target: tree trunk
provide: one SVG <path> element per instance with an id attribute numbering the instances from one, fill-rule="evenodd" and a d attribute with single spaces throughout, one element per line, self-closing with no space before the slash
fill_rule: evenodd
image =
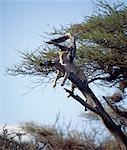
<path id="1" fill-rule="evenodd" d="M 83 94 L 87 99 L 88 97 L 92 99 L 96 106 L 94 109 L 96 108 L 97 115 L 99 115 L 103 121 L 103 122 L 106 127 L 115 138 L 123 144 L 125 145 L 125 146 L 127 150 L 127 138 L 123 132 L 122 132 L 121 128 L 117 125 L 115 123 L 104 109 L 100 102 L 95 95 L 92 90 L 91 90 L 86 82 L 85 80 L 85 82 L 81 82 L 73 73 L 70 73 L 69 78 L 68 78 Z M 65 71 L 64 72 L 64 67 L 60 65 L 58 60 L 56 59 L 54 62 L 54 64 L 58 70 L 64 73 Z"/>
<path id="2" fill-rule="evenodd" d="M 72 72 L 69 77 L 69 79 L 70 79 L 72 83 L 74 83 L 81 92 L 85 95 L 87 96 L 85 97 L 90 97 L 94 102 L 96 105 L 96 110 L 98 110 L 98 113 L 97 113 L 101 118 L 102 119 L 104 124 L 106 127 L 115 138 L 119 141 L 126 146 L 126 150 L 127 148 L 127 138 L 123 132 L 122 132 L 121 128 L 117 125 L 115 123 L 104 109 L 100 102 L 92 91 L 89 87 L 87 83 L 82 83 Z"/>

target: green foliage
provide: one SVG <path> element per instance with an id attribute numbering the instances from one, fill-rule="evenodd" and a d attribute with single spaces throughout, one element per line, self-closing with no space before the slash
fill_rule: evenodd
<path id="1" fill-rule="evenodd" d="M 78 46 L 77 55 L 78 63 L 84 65 L 86 64 L 85 68 L 89 68 L 89 73 L 92 77 L 92 81 L 94 80 L 93 78 L 96 77 L 95 80 L 98 79 L 106 81 L 113 84 L 118 83 L 122 80 L 126 80 L 127 78 L 127 7 L 123 4 L 124 3 L 111 6 L 107 2 L 99 1 L 99 3 L 98 3 L 100 11 L 87 18 L 84 22 L 77 24 L 70 25 L 72 26 L 66 30 L 72 33 L 72 34 L 77 36 L 80 44 Z M 100 75 L 102 76 L 105 78 L 100 78 Z M 100 9 L 100 7 L 103 9 Z"/>
<path id="2" fill-rule="evenodd" d="M 76 63 L 83 68 L 87 77 L 89 82 L 92 82 L 98 80 L 102 81 L 107 82 L 112 85 L 119 84 L 121 90 L 121 81 L 124 82 L 127 80 L 127 6 L 123 3 L 119 3 L 111 5 L 104 1 L 97 1 L 96 6 L 97 6 L 97 10 L 92 16 L 88 17 L 82 22 L 78 24 L 73 24 L 66 28 L 61 27 L 61 31 L 54 28 L 54 34 L 64 34 L 65 32 L 69 32 L 77 37 L 77 46 Z M 21 64 L 13 66 L 12 68 L 8 68 L 7 71 L 9 74 L 16 75 L 27 75 L 43 77 L 49 77 L 55 70 L 54 66 L 44 65 L 47 60 L 54 61 L 54 58 L 59 49 L 52 47 L 54 46 L 49 47 L 43 43 L 43 47 L 39 47 L 36 51 L 32 52 L 28 52 L 22 53 L 22 60 Z M 122 86 L 122 92 L 127 86 Z M 51 37 L 53 34 L 51 32 Z"/>
<path id="3" fill-rule="evenodd" d="M 78 24 L 73 24 L 69 27 L 65 29 L 62 26 L 61 30 L 54 29 L 54 34 L 58 34 L 62 33 L 69 32 L 77 37 L 77 48 L 76 63 L 84 68 L 87 77 L 90 83 L 91 82 L 98 80 L 104 81 L 112 84 L 112 85 L 116 84 L 120 84 L 120 81 L 123 81 L 127 79 L 127 48 L 126 50 L 127 44 L 127 8 L 124 3 L 120 3 L 111 5 L 104 1 L 98 1 L 98 3 L 96 4 L 98 11 L 91 16 L 86 18 L 84 21 Z M 48 60 L 52 60 L 53 61 L 58 49 L 51 47 L 47 47 L 40 49 L 35 52 L 27 52 L 22 54 L 23 60 L 21 64 L 8 69 L 8 73 L 15 75 L 20 75 L 18 74 L 27 75 L 49 77 L 47 76 L 56 70 L 52 67 L 42 65 Z"/>

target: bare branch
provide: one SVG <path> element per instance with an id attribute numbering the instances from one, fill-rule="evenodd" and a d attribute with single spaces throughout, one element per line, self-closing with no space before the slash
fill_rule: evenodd
<path id="1" fill-rule="evenodd" d="M 73 98 L 79 102 L 79 103 L 85 107 L 85 111 L 86 109 L 87 108 L 92 111 L 98 114 L 99 114 L 99 111 L 94 107 L 93 107 L 82 99 L 82 98 L 77 95 L 73 95 L 75 94 L 71 91 L 65 88 L 64 88 L 67 93 L 69 93 L 69 96 L 73 97 Z"/>

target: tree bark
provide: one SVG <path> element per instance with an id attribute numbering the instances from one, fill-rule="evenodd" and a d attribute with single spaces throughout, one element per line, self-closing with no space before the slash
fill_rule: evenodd
<path id="1" fill-rule="evenodd" d="M 104 124 L 106 127 L 111 133 L 114 137 L 126 146 L 126 150 L 127 148 L 127 138 L 123 132 L 122 132 L 121 128 L 117 125 L 115 123 L 111 118 L 109 115 L 104 109 L 100 102 L 92 91 L 89 87 L 87 83 L 82 83 L 72 72 L 69 77 L 69 78 L 73 84 L 75 84 L 77 87 L 81 92 L 86 94 L 86 97 L 90 97 L 94 102 L 96 105 L 96 107 L 95 108 L 99 111 L 97 112 L 96 112 L 101 118 L 102 119 Z"/>

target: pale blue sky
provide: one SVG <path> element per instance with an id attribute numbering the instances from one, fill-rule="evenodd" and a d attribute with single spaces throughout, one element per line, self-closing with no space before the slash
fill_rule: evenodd
<path id="1" fill-rule="evenodd" d="M 72 120 L 76 124 L 79 120 L 78 115 L 83 109 L 79 104 L 71 99 L 67 100 L 65 91 L 59 86 L 55 89 L 53 89 L 51 83 L 44 89 L 41 87 L 36 88 L 26 95 L 23 96 L 24 93 L 29 90 L 28 86 L 29 86 L 31 79 L 27 78 L 20 77 L 16 77 L 4 75 L 4 71 L 5 67 L 9 66 L 16 63 L 20 61 L 19 53 L 15 49 L 22 51 L 30 49 L 33 50 L 41 44 L 44 39 L 42 37 L 46 36 L 43 32 L 52 31 L 52 26 L 58 28 L 62 25 L 65 26 L 70 24 L 79 22 L 83 20 L 85 16 L 91 15 L 93 11 L 93 3 L 89 0 L 63 0 L 61 1 L 55 0 L 0 0 L 0 44 L 0 63 L 0 124 L 16 124 L 22 121 L 35 121 L 39 122 L 43 124 L 50 124 L 54 122 L 57 114 L 60 110 L 62 117 L 63 115 L 66 121 Z M 41 37 L 38 35 L 43 35 Z"/>

